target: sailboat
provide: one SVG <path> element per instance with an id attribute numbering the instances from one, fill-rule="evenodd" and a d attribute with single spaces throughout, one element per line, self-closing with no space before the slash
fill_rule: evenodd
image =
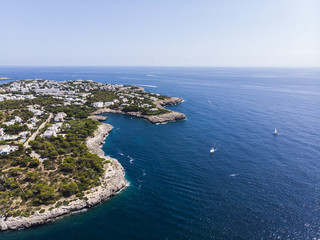
<path id="1" fill-rule="evenodd" d="M 216 150 L 212 147 L 210 150 L 210 153 L 214 153 L 215 151 Z"/>
<path id="2" fill-rule="evenodd" d="M 276 128 L 275 129 L 273 133 L 274 135 L 278 135 L 278 132 Z"/>

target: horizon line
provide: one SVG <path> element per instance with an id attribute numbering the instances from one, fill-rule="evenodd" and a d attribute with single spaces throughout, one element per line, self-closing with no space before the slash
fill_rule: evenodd
<path id="1" fill-rule="evenodd" d="M 0 67 L 110 67 L 131 68 L 320 68 L 320 65 L 316 66 L 265 66 L 187 66 L 183 65 L 179 66 L 180 65 L 172 66 L 168 66 L 160 65 L 156 66 L 148 65 L 0 65 Z"/>

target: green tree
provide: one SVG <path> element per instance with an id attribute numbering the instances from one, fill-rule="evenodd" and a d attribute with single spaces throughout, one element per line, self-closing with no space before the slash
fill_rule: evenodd
<path id="1" fill-rule="evenodd" d="M 78 191 L 78 185 L 74 182 L 73 182 L 69 184 L 61 184 L 60 187 L 59 191 L 61 192 L 64 197 L 68 197 L 72 195 L 77 193 Z"/>
<path id="2" fill-rule="evenodd" d="M 32 158 L 29 163 L 29 167 L 31 168 L 35 168 L 39 166 L 40 162 L 39 159 L 35 158 Z"/>
<path id="3" fill-rule="evenodd" d="M 54 187 L 51 187 L 44 184 L 39 184 L 35 186 L 36 193 L 37 199 L 34 199 L 34 204 L 36 205 L 43 204 L 47 204 L 54 203 L 55 201 L 56 196 Z"/>
<path id="4" fill-rule="evenodd" d="M 38 180 L 39 178 L 39 174 L 35 172 L 28 172 L 27 171 L 25 180 L 29 182 L 34 182 Z"/>

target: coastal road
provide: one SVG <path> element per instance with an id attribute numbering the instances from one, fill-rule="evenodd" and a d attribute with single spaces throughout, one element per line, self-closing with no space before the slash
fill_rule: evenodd
<path id="1" fill-rule="evenodd" d="M 39 131 L 43 128 L 44 128 L 45 124 L 49 122 L 53 116 L 52 112 L 51 114 L 50 112 L 48 119 L 40 125 L 38 129 L 37 128 L 36 132 L 33 133 L 24 144 L 25 149 L 26 148 L 30 147 L 29 143 L 30 141 L 35 139 L 36 135 L 38 135 Z"/>

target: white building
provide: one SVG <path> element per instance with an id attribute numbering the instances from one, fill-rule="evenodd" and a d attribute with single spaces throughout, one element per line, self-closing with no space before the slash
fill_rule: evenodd
<path id="1" fill-rule="evenodd" d="M 113 104 L 113 102 L 105 102 L 104 104 L 105 106 L 109 106 Z"/>
<path id="2" fill-rule="evenodd" d="M 22 120 L 19 116 L 15 116 L 15 122 L 20 122 L 21 124 Z"/>
<path id="3" fill-rule="evenodd" d="M 23 131 L 25 132 L 20 132 L 19 135 L 20 137 L 25 138 L 31 133 L 28 131 Z"/>
<path id="4" fill-rule="evenodd" d="M 9 140 L 13 141 L 11 140 L 16 140 L 20 137 L 17 135 L 4 135 L 0 137 L 0 141 L 11 141 Z"/>
<path id="5" fill-rule="evenodd" d="M 67 115 L 67 114 L 63 112 L 59 112 L 55 117 L 54 120 L 57 122 L 63 122 L 64 121 L 64 117 L 68 116 Z"/>
<path id="6" fill-rule="evenodd" d="M 34 129 L 36 126 L 36 124 L 34 123 L 30 124 L 26 124 L 29 130 L 30 129 Z"/>
<path id="7" fill-rule="evenodd" d="M 150 112 L 157 112 L 159 110 L 156 108 L 152 108 L 151 107 Z"/>
<path id="8" fill-rule="evenodd" d="M 14 125 L 15 121 L 16 120 L 10 120 L 12 121 L 4 122 L 3 123 L 3 124 L 8 126 L 13 125 Z"/>
<path id="9" fill-rule="evenodd" d="M 29 120 L 34 123 L 38 122 L 39 120 L 35 117 L 31 118 Z"/>
<path id="10" fill-rule="evenodd" d="M 93 105 L 93 107 L 98 108 L 103 108 L 104 104 L 103 102 L 95 102 L 91 105 Z"/>
<path id="11" fill-rule="evenodd" d="M 60 128 L 62 125 L 62 123 L 60 122 L 52 125 L 44 132 L 43 137 L 47 137 L 47 138 L 52 136 L 56 137 L 58 135 L 56 134 L 60 132 Z"/>
<path id="12" fill-rule="evenodd" d="M 19 148 L 15 146 L 5 145 L 1 145 L 0 148 L 0 154 L 6 154 L 6 155 L 12 152 L 17 150 Z"/>
<path id="13" fill-rule="evenodd" d="M 48 130 L 44 132 L 43 137 L 44 137 L 48 138 L 52 136 L 56 137 L 57 136 L 56 132 L 51 130 Z"/>

